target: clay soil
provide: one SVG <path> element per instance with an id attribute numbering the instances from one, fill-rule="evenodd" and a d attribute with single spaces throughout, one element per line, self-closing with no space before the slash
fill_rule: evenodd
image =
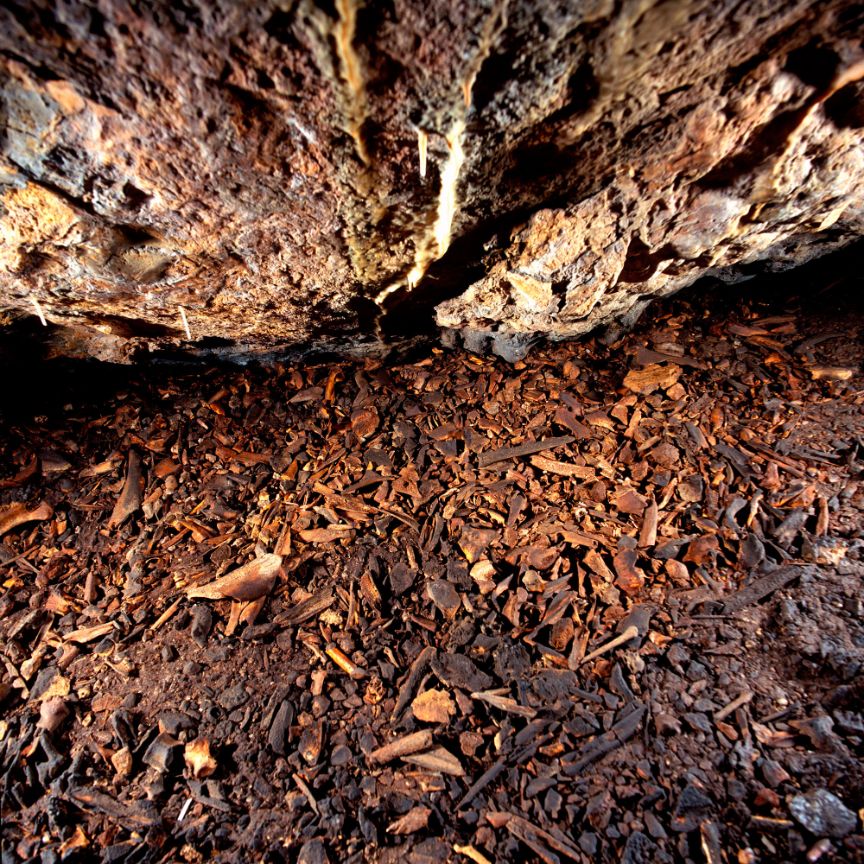
<path id="1" fill-rule="evenodd" d="M 798 296 L 779 280 L 768 291 L 732 289 L 663 301 L 627 336 L 540 348 L 515 366 L 465 353 L 431 350 L 418 360 L 293 366 L 112 370 L 56 364 L 17 370 L 17 396 L 5 400 L 0 442 L 0 747 L 3 861 L 505 862 L 864 861 L 864 626 L 861 619 L 864 564 L 864 311 L 860 278 L 828 285 L 816 267 Z"/>

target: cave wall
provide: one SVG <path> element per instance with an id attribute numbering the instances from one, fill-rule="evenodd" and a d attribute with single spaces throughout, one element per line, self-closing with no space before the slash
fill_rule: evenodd
<path id="1" fill-rule="evenodd" d="M 446 340 L 516 359 L 538 335 L 565 339 L 602 324 L 630 322 L 650 300 L 711 275 L 727 282 L 806 261 L 860 237 L 864 223 L 864 42 L 864 6 L 850 2 L 586 0 L 411 0 L 407 2 L 122 2 L 115 0 L 8 3 L 0 11 L 0 306 L 6 319 L 35 314 L 56 325 L 58 349 L 118 360 L 166 346 L 252 355 L 301 346 L 350 353 L 375 352 L 438 321 Z"/>

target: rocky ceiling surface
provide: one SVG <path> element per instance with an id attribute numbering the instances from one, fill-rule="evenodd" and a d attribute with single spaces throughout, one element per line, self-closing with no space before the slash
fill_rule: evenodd
<path id="1" fill-rule="evenodd" d="M 864 224 L 864 7 L 848 0 L 778 3 L 774 0 L 584 0 L 434 0 L 298 2 L 68 0 L 54 3 L 26 1 L 0 8 L 0 305 L 6 320 L 34 314 L 55 325 L 58 350 L 118 360 L 166 347 L 253 355 L 301 346 L 352 353 L 374 352 L 437 321 L 448 340 L 518 358 L 538 335 L 566 339 L 603 323 L 632 321 L 652 297 L 670 293 L 709 275 L 728 282 L 803 262 L 859 238 Z"/>

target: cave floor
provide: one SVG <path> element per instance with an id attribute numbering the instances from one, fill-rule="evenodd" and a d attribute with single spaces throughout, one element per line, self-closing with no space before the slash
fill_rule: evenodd
<path id="1" fill-rule="evenodd" d="M 28 405 L 8 406 L 0 430 L 0 751 L 3 863 L 15 861 L 586 862 L 864 861 L 864 626 L 861 619 L 864 566 L 864 313 L 859 296 L 827 288 L 784 299 L 728 289 L 710 299 L 681 297 L 653 305 L 637 328 L 610 345 L 595 339 L 538 349 L 516 366 L 466 353 L 433 351 L 413 363 L 372 361 L 300 367 L 123 370 L 106 381 L 91 372 L 34 376 Z"/>

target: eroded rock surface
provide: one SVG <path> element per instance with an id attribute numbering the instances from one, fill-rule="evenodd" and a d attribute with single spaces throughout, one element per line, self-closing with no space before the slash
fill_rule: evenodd
<path id="1" fill-rule="evenodd" d="M 81 1 L 6 4 L 0 14 L 0 304 L 10 314 L 37 314 L 65 328 L 57 337 L 62 350 L 119 359 L 162 345 L 252 353 L 297 346 L 367 353 L 427 326 L 434 312 L 448 339 L 518 358 L 538 335 L 564 339 L 603 323 L 632 321 L 653 296 L 668 294 L 707 275 L 728 281 L 795 265 L 858 238 L 864 224 L 864 162 L 862 93 L 864 11 L 853 2 L 593 2 L 557 4 L 548 0 L 428 1 L 385 3 L 233 2 L 135 4 Z"/>

